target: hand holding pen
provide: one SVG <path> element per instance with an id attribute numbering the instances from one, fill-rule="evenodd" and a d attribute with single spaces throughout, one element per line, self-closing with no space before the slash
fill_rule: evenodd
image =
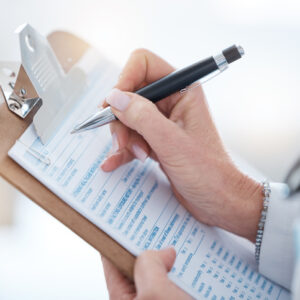
<path id="1" fill-rule="evenodd" d="M 207 103 L 201 86 L 196 88 L 191 88 L 185 93 L 176 93 L 155 104 L 147 99 L 135 93 L 122 91 L 135 91 L 173 72 L 174 68 L 153 53 L 145 50 L 138 50 L 132 54 L 124 69 L 115 89 L 107 96 L 105 107 L 109 104 L 112 111 L 119 120 L 111 123 L 110 127 L 113 140 L 111 152 L 102 165 L 103 170 L 109 172 L 136 158 L 143 162 L 148 156 L 158 161 L 170 182 L 174 193 L 177 198 L 200 222 L 213 226 L 217 226 L 247 238 L 253 241 L 256 235 L 262 200 L 260 184 L 247 177 L 237 169 L 224 149 L 222 142 L 211 117 Z M 165 291 L 172 285 L 170 281 L 165 286 Z M 116 289 L 112 284 L 109 289 Z"/>
<path id="2" fill-rule="evenodd" d="M 178 198 L 199 221 L 214 226 L 218 226 L 253 240 L 256 234 L 256 217 L 259 218 L 259 208 L 255 209 L 255 199 L 261 203 L 261 189 L 260 185 L 249 179 L 236 168 L 227 154 L 211 117 L 203 91 L 201 87 L 191 89 L 186 93 L 176 93 L 155 104 L 147 99 L 135 93 L 122 91 L 134 91 L 173 72 L 174 68 L 159 57 L 146 50 L 138 50 L 132 54 L 115 89 L 107 96 L 106 101 L 110 106 L 113 113 L 120 121 L 112 122 L 110 126 L 113 139 L 113 145 L 109 156 L 102 165 L 103 171 L 111 171 L 135 158 L 143 161 L 149 156 L 159 162 L 170 181 Z M 250 221 L 244 226 L 236 226 L 250 213 L 242 208 L 236 211 L 236 217 L 232 212 L 234 206 L 242 199 L 250 199 L 251 204 L 249 208 L 253 214 L 253 228 Z M 245 196 L 246 191 L 239 192 L 239 182 L 245 182 L 245 187 L 252 196 Z"/>

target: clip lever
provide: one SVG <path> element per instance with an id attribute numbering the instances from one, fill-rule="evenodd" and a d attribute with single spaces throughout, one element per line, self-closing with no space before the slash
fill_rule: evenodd
<path id="1" fill-rule="evenodd" d="M 40 102 L 41 98 L 37 97 L 37 95 L 31 86 L 27 87 L 29 83 L 27 83 L 23 86 L 16 84 L 16 71 L 11 71 L 11 74 L 4 74 L 4 71 L 1 75 L 0 88 L 0 101 L 6 102 L 9 110 L 16 114 L 20 117 L 24 119 L 39 102 Z M 19 68 L 18 78 L 21 77 L 23 82 L 30 82 L 25 71 L 22 66 Z M 7 70 L 11 69 L 13 63 L 0 62 L 0 69 Z M 28 92 L 27 88 L 31 91 Z"/>
<path id="2" fill-rule="evenodd" d="M 5 102 L 6 102 L 9 109 L 20 117 L 24 119 L 30 112 L 33 108 L 41 99 L 42 98 L 26 98 L 26 97 L 22 95 L 23 96 L 17 95 L 14 90 L 9 97 L 10 98 L 6 98 L 3 90 L 1 86 L 0 87 L 0 97 L 4 98 Z M 24 90 L 26 89 L 21 89 Z"/>

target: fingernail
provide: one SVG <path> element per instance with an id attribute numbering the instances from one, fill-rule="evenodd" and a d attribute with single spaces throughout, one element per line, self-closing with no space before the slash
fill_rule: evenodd
<path id="1" fill-rule="evenodd" d="M 132 147 L 133 152 L 137 159 L 138 159 L 143 162 L 146 160 L 148 156 L 146 152 L 140 147 L 138 145 L 134 144 Z"/>
<path id="2" fill-rule="evenodd" d="M 114 133 L 112 135 L 112 144 L 111 151 L 110 149 L 109 155 L 111 155 L 115 153 L 119 150 L 119 144 L 118 142 L 117 135 L 118 134 Z"/>
<path id="3" fill-rule="evenodd" d="M 108 159 L 108 157 L 104 159 L 100 166 L 103 171 L 103 166 L 105 169 L 105 165 Z"/>
<path id="4" fill-rule="evenodd" d="M 120 111 L 124 111 L 128 106 L 130 101 L 130 97 L 127 94 L 123 92 L 118 89 L 114 88 L 106 98 L 106 102 L 110 104 L 113 107 Z"/>
<path id="5" fill-rule="evenodd" d="M 100 166 L 103 171 L 106 171 L 104 170 L 105 168 L 106 163 L 110 160 L 109 159 L 115 155 L 118 155 L 118 153 L 111 153 L 113 154 L 109 154 L 104 160 L 101 164 Z"/>

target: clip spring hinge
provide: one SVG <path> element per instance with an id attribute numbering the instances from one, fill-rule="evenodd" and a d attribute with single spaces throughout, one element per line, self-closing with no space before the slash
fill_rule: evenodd
<path id="1" fill-rule="evenodd" d="M 21 77 L 23 82 L 27 77 L 28 80 L 25 80 L 27 84 L 23 86 L 16 86 L 16 73 L 11 67 L 11 62 L 8 67 L 5 62 L 0 62 L 0 71 L 2 74 L 0 84 L 0 100 L 6 102 L 9 110 L 16 114 L 20 117 L 24 119 L 31 111 L 36 105 L 42 99 L 38 97 L 36 93 L 32 93 L 32 87 L 29 88 L 30 91 L 27 90 L 27 85 L 30 81 L 25 71 L 21 65 L 20 67 L 18 77 Z M 4 83 L 2 77 L 5 77 L 5 82 Z"/>

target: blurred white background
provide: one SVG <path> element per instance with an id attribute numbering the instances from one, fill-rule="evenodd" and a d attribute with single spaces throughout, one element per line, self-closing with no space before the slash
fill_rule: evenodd
<path id="1" fill-rule="evenodd" d="M 81 36 L 100 49 L 112 59 L 123 65 L 132 49 L 146 47 L 159 54 L 177 67 L 182 67 L 217 52 L 235 43 L 243 45 L 246 53 L 245 57 L 220 76 L 206 84 L 204 88 L 215 120 L 227 147 L 241 155 L 270 178 L 281 181 L 292 163 L 300 154 L 300 103 L 299 94 L 300 72 L 300 2 L 295 0 L 278 1 L 274 0 L 238 0 L 216 1 L 190 0 L 114 1 L 70 0 L 66 1 L 0 0 L 1 13 L 0 28 L 0 60 L 19 60 L 19 50 L 17 36 L 13 33 L 18 25 L 28 22 L 44 34 L 56 29 L 68 30 Z M 0 219 L 0 300 L 21 299 L 106 299 L 107 295 L 99 255 L 95 250 L 27 199 L 0 181 L 0 211 L 13 212 L 9 220 Z"/>

